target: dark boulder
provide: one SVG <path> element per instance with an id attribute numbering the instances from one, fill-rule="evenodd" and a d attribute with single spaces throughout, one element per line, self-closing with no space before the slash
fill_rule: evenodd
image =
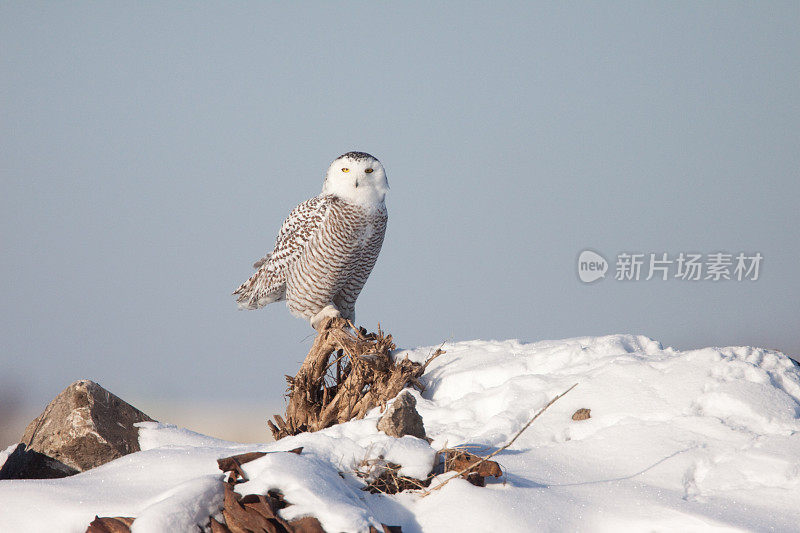
<path id="1" fill-rule="evenodd" d="M 43 413 L 28 425 L 19 446 L 0 469 L 0 479 L 48 478 L 63 477 L 90 469 L 122 456 L 139 450 L 137 422 L 152 421 L 150 417 L 119 398 L 92 381 L 82 380 L 70 385 L 55 398 L 45 409 Z"/>

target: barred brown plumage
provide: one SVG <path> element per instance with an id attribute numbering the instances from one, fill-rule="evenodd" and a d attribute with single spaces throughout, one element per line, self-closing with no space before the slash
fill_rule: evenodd
<path id="1" fill-rule="evenodd" d="M 383 242 L 388 216 L 384 199 L 389 186 L 383 167 L 376 158 L 362 152 L 349 152 L 336 159 L 329 167 L 321 194 L 302 203 L 292 210 L 279 231 L 274 250 L 255 264 L 257 272 L 234 292 L 241 309 L 256 309 L 276 301 L 285 300 L 292 314 L 309 320 L 314 328 L 324 318 L 337 315 L 354 321 L 356 301 L 376 261 Z"/>

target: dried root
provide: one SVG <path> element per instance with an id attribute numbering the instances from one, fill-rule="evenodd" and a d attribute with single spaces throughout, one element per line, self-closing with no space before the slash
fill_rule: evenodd
<path id="1" fill-rule="evenodd" d="M 320 325 L 316 339 L 298 373 L 293 377 L 287 376 L 288 388 L 287 395 L 289 400 L 285 418 L 277 415 L 268 424 L 276 440 L 307 431 L 317 431 L 349 420 L 363 418 L 368 411 L 378 406 L 383 407 L 403 389 L 410 386 L 422 391 L 423 387 L 419 380 L 429 362 L 444 352 L 438 349 L 425 364 L 413 363 L 406 358 L 400 361 L 394 361 L 390 353 L 395 347 L 391 335 L 385 335 L 379 328 L 377 333 L 370 333 L 341 318 L 328 318 Z"/>

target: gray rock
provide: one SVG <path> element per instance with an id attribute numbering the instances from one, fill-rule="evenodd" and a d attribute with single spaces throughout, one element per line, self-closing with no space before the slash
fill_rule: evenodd
<path id="1" fill-rule="evenodd" d="M 77 470 L 34 450 L 26 450 L 25 445 L 20 443 L 8 457 L 0 469 L 0 480 L 9 479 L 45 479 L 66 477 L 78 473 Z"/>
<path id="2" fill-rule="evenodd" d="M 92 381 L 82 380 L 70 385 L 47 406 L 42 414 L 31 422 L 26 429 L 20 445 L 0 469 L 0 479 L 39 478 L 63 477 L 90 469 L 132 452 L 139 451 L 137 422 L 152 421 L 150 417 L 119 398 Z"/>
<path id="3" fill-rule="evenodd" d="M 416 401 L 412 394 L 407 391 L 403 391 L 397 397 L 382 416 L 377 425 L 378 429 L 390 436 L 397 437 L 401 437 L 405 435 L 411 435 L 422 439 L 426 439 L 426 435 L 422 418 L 416 410 Z"/>

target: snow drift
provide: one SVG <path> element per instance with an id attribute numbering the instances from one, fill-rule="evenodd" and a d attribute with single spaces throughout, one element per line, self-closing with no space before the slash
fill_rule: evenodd
<path id="1" fill-rule="evenodd" d="M 95 516 L 136 516 L 133 531 L 191 531 L 221 508 L 222 476 L 215 459 L 249 451 L 288 450 L 303 446 L 303 455 L 271 454 L 246 465 L 248 491 L 281 490 L 292 505 L 281 512 L 288 519 L 313 513 L 328 531 L 362 531 L 381 523 L 403 526 L 403 532 L 487 531 L 792 531 L 800 524 L 800 373 L 791 360 L 781 353 L 760 348 L 734 347 L 678 351 L 641 336 L 617 335 L 526 344 L 515 341 L 471 341 L 445 345 L 446 354 L 432 362 L 423 378 L 427 391 L 414 394 L 432 444 L 412 437 L 392 438 L 376 431 L 377 409 L 361 420 L 267 444 L 240 444 L 218 440 L 165 424 L 140 423 L 140 451 L 87 472 L 59 480 L 0 481 L 0 531 L 83 531 Z M 419 478 L 429 473 L 436 449 L 468 444 L 487 454 L 509 441 L 539 408 L 575 383 L 579 386 L 551 407 L 509 448 L 495 457 L 508 475 L 480 489 L 459 478 L 427 497 L 409 492 L 389 496 L 361 491 L 364 482 L 354 474 L 362 460 L 379 457 L 404 466 L 401 474 Z M 395 355 L 423 362 L 434 349 L 399 350 Z M 570 416 L 579 408 L 591 408 L 590 419 L 575 422 Z"/>

